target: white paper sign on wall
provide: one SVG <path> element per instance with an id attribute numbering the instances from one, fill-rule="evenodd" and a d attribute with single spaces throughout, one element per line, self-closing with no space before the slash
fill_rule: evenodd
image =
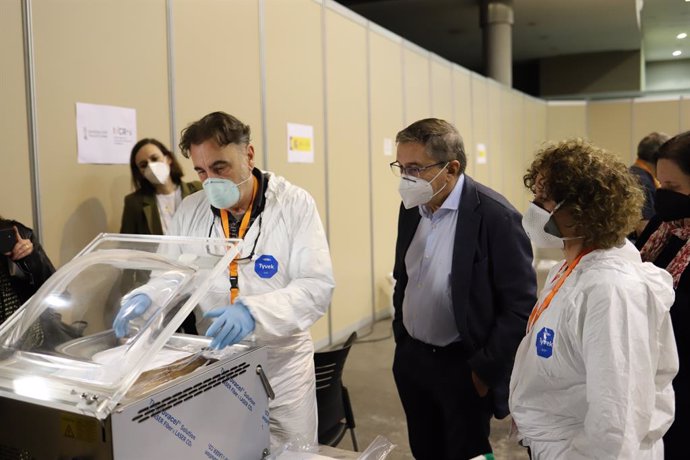
<path id="1" fill-rule="evenodd" d="M 78 163 L 105 164 L 128 164 L 132 147 L 136 142 L 137 137 L 136 120 L 136 109 L 128 108 L 82 103 L 76 103 L 76 122 L 78 157 Z"/>
<path id="2" fill-rule="evenodd" d="M 384 138 L 383 143 L 383 152 L 385 156 L 392 156 L 393 154 L 394 147 L 394 143 L 392 139 L 390 138 Z"/>
<path id="3" fill-rule="evenodd" d="M 288 163 L 314 163 L 314 133 L 313 126 L 300 124 L 287 123 L 287 137 Z"/>
<path id="4" fill-rule="evenodd" d="M 486 145 L 482 143 L 478 143 L 476 146 L 476 164 L 487 164 L 488 160 L 487 156 L 487 152 Z"/>

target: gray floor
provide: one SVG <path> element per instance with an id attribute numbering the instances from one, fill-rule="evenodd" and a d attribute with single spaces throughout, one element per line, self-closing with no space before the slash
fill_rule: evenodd
<path id="1" fill-rule="evenodd" d="M 357 425 L 356 432 L 361 451 L 365 449 L 377 435 L 382 435 L 397 446 L 386 460 L 404 460 L 413 459 L 408 445 L 405 418 L 395 387 L 391 370 L 394 346 L 394 340 L 390 337 L 384 340 L 368 343 L 356 343 L 351 350 L 346 363 L 343 380 L 350 393 L 355 420 Z M 491 441 L 496 459 L 505 460 L 523 460 L 528 459 L 526 451 L 507 438 L 511 419 L 507 418 L 500 421 L 492 420 L 492 430 Z M 390 319 L 376 322 L 373 332 L 365 337 L 361 337 L 369 332 L 368 328 L 358 332 L 362 341 L 386 337 L 391 335 Z M 347 450 L 352 449 L 351 439 L 347 435 L 338 447 Z"/>

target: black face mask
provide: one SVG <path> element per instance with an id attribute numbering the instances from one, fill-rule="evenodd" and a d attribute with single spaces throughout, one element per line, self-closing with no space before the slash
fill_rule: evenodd
<path id="1" fill-rule="evenodd" d="M 662 220 L 667 222 L 690 217 L 690 196 L 677 192 L 666 189 L 657 189 L 656 193 L 655 206 L 657 216 Z"/>

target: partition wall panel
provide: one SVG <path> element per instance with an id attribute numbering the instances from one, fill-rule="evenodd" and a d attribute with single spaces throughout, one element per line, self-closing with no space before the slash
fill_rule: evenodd
<path id="1" fill-rule="evenodd" d="M 330 224 L 329 240 L 336 282 L 339 287 L 335 291 L 330 312 L 334 331 L 343 330 L 348 331 L 357 329 L 367 323 L 357 324 L 363 319 L 371 319 L 372 305 L 372 254 L 370 201 L 371 189 L 369 178 L 369 135 L 367 85 L 367 34 L 366 23 L 331 10 L 326 10 L 326 44 L 327 130 L 329 218 Z M 334 342 L 340 340 L 346 332 L 332 338 Z"/>
<path id="2" fill-rule="evenodd" d="M 547 104 L 547 139 L 553 141 L 559 141 L 568 138 L 587 138 L 587 101 L 549 101 Z"/>
<path id="3" fill-rule="evenodd" d="M 612 101 L 590 101 L 587 106 L 587 129 L 589 138 L 593 143 L 614 153 L 626 164 L 631 164 L 633 160 L 632 149 L 632 101 L 628 99 Z"/>
<path id="4" fill-rule="evenodd" d="M 119 230 L 124 196 L 131 191 L 129 167 L 125 164 L 111 165 L 78 164 L 74 106 L 78 102 L 136 108 L 138 134 L 158 138 L 169 144 L 166 26 L 165 0 L 138 1 L 134 0 L 72 0 L 67 8 L 63 1 L 39 0 L 32 2 L 33 9 L 38 136 L 44 240 L 48 254 L 57 266 L 69 260 L 100 232 L 114 232 Z"/>
<path id="5" fill-rule="evenodd" d="M 681 102 L 680 97 L 662 99 L 654 98 L 649 98 L 635 99 L 633 102 L 633 115 L 631 149 L 631 163 L 636 157 L 636 152 L 637 146 L 640 140 L 652 132 L 662 132 L 672 136 L 678 133 L 681 128 Z"/>
<path id="6" fill-rule="evenodd" d="M 233 115 L 251 127 L 251 139 L 255 149 L 255 161 L 257 167 L 263 168 L 264 149 L 262 139 L 261 108 L 261 86 L 259 32 L 259 0 L 236 0 L 229 2 L 213 0 L 174 0 L 172 4 L 173 34 L 176 138 L 175 145 L 179 142 L 180 132 L 190 123 L 213 111 L 223 111 Z M 185 168 L 189 179 L 195 178 L 195 171 L 191 167 Z M 237 37 L 243 37 L 239 47 Z"/>
<path id="7" fill-rule="evenodd" d="M 471 96 L 472 100 L 471 107 L 473 143 L 465 148 L 474 166 L 473 171 L 473 178 L 489 187 L 490 184 L 489 162 L 495 153 L 490 149 L 489 124 L 489 111 L 488 86 L 487 79 L 476 74 L 472 74 L 470 79 L 471 85 Z M 486 155 L 481 158 L 478 149 L 478 145 L 483 145 L 486 151 Z"/>
<path id="8" fill-rule="evenodd" d="M 504 86 L 489 78 L 488 83 L 488 120 L 489 144 L 486 148 L 493 152 L 491 158 L 487 158 L 489 170 L 489 181 L 487 185 L 503 195 L 506 196 L 506 188 L 503 176 L 511 171 L 505 171 L 505 161 L 510 152 L 507 151 L 504 142 L 507 138 L 506 133 L 506 127 L 510 124 L 508 106 L 503 98 Z"/>
<path id="9" fill-rule="evenodd" d="M 681 97 L 680 106 L 680 114 L 681 122 L 680 131 L 682 132 L 690 130 L 690 96 L 686 95 Z"/>
<path id="10" fill-rule="evenodd" d="M 466 173 L 471 176 L 474 174 L 474 157 L 471 148 L 474 139 L 473 132 L 472 100 L 471 83 L 471 74 L 468 70 L 453 64 L 452 73 L 453 99 L 454 116 L 453 121 L 463 139 L 466 154 L 467 158 Z"/>
<path id="11" fill-rule="evenodd" d="M 0 9 L 0 59 L 3 64 L 0 97 L 2 108 L 0 115 L 0 138 L 4 140 L 3 152 L 0 156 L 0 170 L 3 174 L 0 183 L 0 194 L 3 198 L 0 208 L 0 216 L 19 221 L 28 226 L 33 226 L 28 135 L 25 76 L 21 0 L 3 0 Z"/>
<path id="12" fill-rule="evenodd" d="M 268 168 L 310 192 L 316 201 L 322 220 L 326 223 L 325 148 L 324 139 L 324 110 L 321 5 L 311 0 L 294 0 L 287 2 L 280 0 L 264 0 L 265 40 L 266 110 L 268 162 Z M 314 163 L 288 163 L 287 136 L 287 123 L 310 125 L 314 130 Z"/>
<path id="13" fill-rule="evenodd" d="M 313 196 L 327 232 L 329 228 L 326 210 L 326 163 L 324 114 L 324 75 L 322 41 L 322 4 L 310 0 L 264 0 L 265 81 L 266 133 L 268 156 L 268 169 L 287 178 L 291 182 L 307 190 Z M 314 134 L 313 146 L 314 154 L 314 163 L 289 163 L 288 158 L 287 123 L 293 123 L 312 126 Z M 320 340 L 328 336 L 328 319 L 325 315 L 311 329 L 314 340 Z M 340 288 L 336 278 L 336 290 Z"/>
<path id="14" fill-rule="evenodd" d="M 503 132 L 503 128 L 506 123 L 502 105 L 501 95 L 503 86 L 492 79 L 487 79 L 487 137 L 488 141 L 486 146 L 488 154 L 487 156 L 488 178 L 485 184 L 502 194 L 505 194 L 503 179 L 504 171 L 502 165 L 502 160 L 505 155 L 502 144 Z"/>
<path id="15" fill-rule="evenodd" d="M 523 138 L 524 143 L 523 162 L 523 175 L 534 159 L 536 153 L 544 143 L 546 139 L 547 121 L 547 107 L 544 101 L 529 96 L 523 95 L 524 130 L 525 134 Z M 528 204 L 534 197 L 530 190 L 523 189 L 524 197 L 523 202 L 515 203 L 517 209 L 524 212 Z"/>
<path id="16" fill-rule="evenodd" d="M 503 162 L 505 195 L 514 206 L 519 209 L 524 203 L 524 188 L 522 178 L 524 174 L 523 162 L 524 154 L 524 140 L 525 134 L 523 111 L 523 97 L 521 93 L 504 87 L 503 98 L 506 103 L 502 104 L 507 114 L 507 125 L 504 130 L 506 136 L 504 140 L 505 154 Z"/>
<path id="17" fill-rule="evenodd" d="M 400 198 L 398 192 L 399 179 L 392 174 L 388 164 L 396 159 L 394 141 L 397 132 L 404 128 L 403 107 L 402 63 L 400 57 L 402 46 L 401 39 L 377 28 L 371 28 L 369 32 L 369 100 L 371 140 L 372 210 L 374 271 L 373 276 L 375 291 L 375 306 L 377 312 L 384 312 L 392 306 L 392 286 L 389 276 L 393 271 L 398 214 L 400 206 Z"/>
<path id="18" fill-rule="evenodd" d="M 451 123 L 453 122 L 453 103 L 452 68 L 451 63 L 436 55 L 431 55 L 430 62 L 431 113 L 432 117 L 443 119 Z"/>
<path id="19" fill-rule="evenodd" d="M 431 116 L 431 98 L 429 65 L 430 55 L 428 52 L 409 43 L 404 43 L 403 48 L 403 72 L 404 92 L 403 97 L 405 104 L 405 126 L 423 118 L 427 118 Z"/>

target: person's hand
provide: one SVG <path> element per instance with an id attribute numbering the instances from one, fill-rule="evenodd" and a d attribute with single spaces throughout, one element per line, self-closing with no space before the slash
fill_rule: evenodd
<path id="1" fill-rule="evenodd" d="M 489 389 L 487 385 L 480 379 L 474 371 L 471 372 L 472 380 L 473 384 L 478 395 L 483 398 L 484 397 L 488 394 Z"/>
<path id="2" fill-rule="evenodd" d="M 34 247 L 30 239 L 23 239 L 20 234 L 16 226 L 13 226 L 16 236 L 16 241 L 17 241 L 12 250 L 9 254 L 10 260 L 16 261 L 24 258 L 33 253 Z"/>
<path id="3" fill-rule="evenodd" d="M 113 328 L 117 338 L 121 338 L 127 335 L 129 322 L 132 319 L 140 316 L 145 313 L 152 303 L 151 298 L 146 294 L 140 293 L 132 296 L 123 298 L 120 309 L 113 323 Z"/>
<path id="4" fill-rule="evenodd" d="M 220 349 L 237 343 L 253 331 L 255 327 L 255 321 L 246 306 L 241 303 L 240 300 L 231 305 L 214 309 L 204 314 L 204 317 L 216 318 L 206 332 L 206 336 L 213 337 L 210 347 Z"/>

